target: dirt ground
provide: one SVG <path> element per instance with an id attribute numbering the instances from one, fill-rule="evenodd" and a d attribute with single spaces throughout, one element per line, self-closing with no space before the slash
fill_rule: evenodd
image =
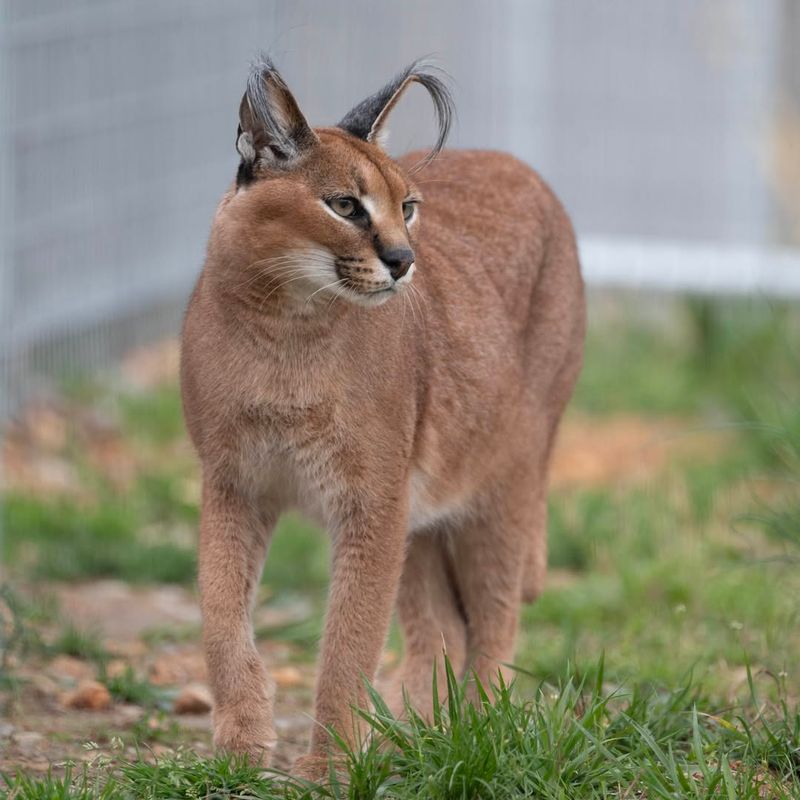
<path id="1" fill-rule="evenodd" d="M 45 772 L 52 764 L 86 757 L 88 742 L 108 745 L 114 735 L 130 741 L 128 756 L 134 757 L 133 738 L 155 740 L 151 746 L 154 754 L 184 744 L 202 754 L 210 752 L 210 717 L 206 673 L 199 642 L 200 613 L 192 590 L 174 586 L 134 587 L 119 581 L 103 580 L 68 586 L 47 586 L 57 600 L 63 615 L 79 629 L 97 632 L 111 657 L 107 665 L 107 676 L 122 675 L 128 667 L 154 687 L 159 696 L 158 709 L 153 712 L 133 703 L 109 702 L 101 695 L 94 702 L 90 688 L 98 676 L 95 663 L 63 654 L 49 660 L 30 659 L 13 666 L 19 683 L 13 697 L 6 697 L 10 712 L 0 719 L 0 771 L 19 765 L 36 772 Z M 301 751 L 310 726 L 311 693 L 314 679 L 313 664 L 305 663 L 291 644 L 278 641 L 258 644 L 277 686 L 276 727 L 281 743 L 273 762 L 277 768 L 286 768 Z M 257 616 L 258 625 L 277 626 L 297 618 L 294 608 L 286 608 L 279 614 L 262 607 Z M 187 641 L 156 641 L 159 632 L 171 630 Z M 87 708 L 75 708 L 80 693 L 85 691 Z"/>
<path id="2" fill-rule="evenodd" d="M 8 709 L 0 719 L 0 771 L 22 766 L 33 772 L 45 772 L 52 766 L 87 757 L 87 749 L 94 753 L 112 746 L 112 737 L 121 737 L 128 757 L 135 757 L 134 741 L 148 740 L 155 755 L 183 743 L 201 754 L 212 752 L 205 669 L 199 643 L 200 614 L 194 590 L 173 586 L 135 587 L 109 580 L 79 584 L 30 587 L 53 594 L 63 617 L 80 629 L 97 632 L 110 656 L 106 675 L 123 675 L 128 667 L 158 690 L 157 711 L 129 702 L 109 702 L 102 689 L 85 682 L 98 679 L 96 664 L 63 654 L 49 660 L 30 659 L 11 665 L 18 684 L 0 695 L 0 709 Z M 686 433 L 686 422 L 625 417 L 600 420 L 571 416 L 563 427 L 553 465 L 552 483 L 555 488 L 585 485 L 609 485 L 648 481 L 660 472 L 677 455 L 691 456 L 719 451 L 720 437 L 705 433 Z M 305 650 L 279 639 L 258 645 L 277 685 L 276 728 L 280 740 L 272 763 L 284 770 L 302 750 L 310 732 L 314 666 Z M 313 611 L 301 604 L 274 610 L 268 605 L 258 607 L 258 627 L 280 627 L 283 622 L 294 622 Z M 17 476 L 30 475 L 34 466 L 15 464 Z M 386 659 L 389 668 L 397 655 L 390 652 Z"/>

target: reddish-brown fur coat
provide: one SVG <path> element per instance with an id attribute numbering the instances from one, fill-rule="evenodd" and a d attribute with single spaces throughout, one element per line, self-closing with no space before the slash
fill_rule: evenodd
<path id="1" fill-rule="evenodd" d="M 547 463 L 556 428 L 580 369 L 584 331 L 584 298 L 573 231 L 559 202 L 533 170 L 507 154 L 448 150 L 411 178 L 419 153 L 394 162 L 378 148 L 335 129 L 320 129 L 317 149 L 294 171 L 275 173 L 224 196 L 214 220 L 205 268 L 190 303 L 183 334 L 182 382 L 186 421 L 203 466 L 200 578 L 206 650 L 215 702 L 215 740 L 220 747 L 261 757 L 272 747 L 272 689 L 251 640 L 250 609 L 272 526 L 282 510 L 297 506 L 329 529 L 334 541 L 329 608 L 321 651 L 312 750 L 297 771 L 314 775 L 328 750 L 324 725 L 334 725 L 347 737 L 357 736 L 350 707 L 364 700 L 362 678 L 374 678 L 393 607 L 398 609 L 406 640 L 404 661 L 386 692 L 397 708 L 402 685 L 417 706 L 429 704 L 431 671 L 444 646 L 459 675 L 471 667 L 486 682 L 512 657 L 520 601 L 541 591 L 546 559 L 545 500 Z M 319 196 L 349 180 L 382 205 L 382 236 L 412 245 L 416 255 L 412 287 L 373 307 L 334 297 L 301 279 L 282 285 L 288 273 L 252 265 L 311 245 L 364 260 L 363 282 L 373 280 L 371 241 L 320 210 Z M 418 220 L 406 228 L 398 207 L 410 190 L 423 195 Z"/>

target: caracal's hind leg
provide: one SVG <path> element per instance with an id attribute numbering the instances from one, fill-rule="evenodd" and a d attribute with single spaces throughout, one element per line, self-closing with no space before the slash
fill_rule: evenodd
<path id="1" fill-rule="evenodd" d="M 522 601 L 524 578 L 529 562 L 527 557 L 532 527 L 540 523 L 541 509 L 532 475 L 526 469 L 515 469 L 509 473 L 508 478 L 483 495 L 478 509 L 461 523 L 452 536 L 454 560 L 459 592 L 467 623 L 468 669 L 473 672 L 485 687 L 498 681 L 498 672 L 503 672 L 505 680 L 511 676 L 503 665 L 513 661 L 519 614 Z"/>
<path id="2" fill-rule="evenodd" d="M 525 564 L 522 582 L 522 601 L 529 603 L 534 602 L 544 590 L 547 570 L 548 547 L 547 528 L 547 499 L 544 474 L 540 486 L 531 487 L 530 527 L 524 540 L 523 546 L 525 550 L 523 557 Z"/>
<path id="3" fill-rule="evenodd" d="M 446 682 L 444 678 L 444 652 L 458 677 L 464 673 L 466 659 L 466 625 L 453 582 L 453 569 L 447 531 L 438 529 L 412 534 L 409 542 L 397 601 L 398 615 L 404 638 L 404 654 L 401 664 L 392 676 L 385 691 L 385 698 L 394 713 L 401 714 L 403 710 L 403 692 L 407 695 L 412 706 L 421 713 L 428 714 L 432 707 L 432 673 L 436 664 L 440 698 L 446 695 Z"/>
<path id="4" fill-rule="evenodd" d="M 571 342 L 560 366 L 545 390 L 546 400 L 532 405 L 529 420 L 532 433 L 529 440 L 531 445 L 531 459 L 527 489 L 530 496 L 524 502 L 528 510 L 529 531 L 525 548 L 525 567 L 522 596 L 525 602 L 534 602 L 544 590 L 547 568 L 548 539 L 547 532 L 548 504 L 548 492 L 551 462 L 561 420 L 567 405 L 573 393 L 581 369 L 585 322 L 581 317 L 571 334 Z M 547 338 L 543 335 L 536 338 L 536 348 Z M 535 366 L 532 370 L 531 383 L 536 383 L 536 371 Z M 545 360 L 543 356 L 532 360 L 534 364 Z M 536 336 L 537 332 L 535 328 L 532 333 Z"/>
<path id="5" fill-rule="evenodd" d="M 520 540 L 525 564 L 522 587 L 522 601 L 534 602 L 545 589 L 548 553 L 548 534 L 547 530 L 549 469 L 560 420 L 567 399 L 570 395 L 576 374 L 574 369 L 562 371 L 557 377 L 556 385 L 559 390 L 559 401 L 554 403 L 550 415 L 543 413 L 539 417 L 539 433 L 537 439 L 543 443 L 537 457 L 533 456 L 527 472 L 528 482 L 518 487 L 523 524 L 528 526 L 526 535 Z"/>

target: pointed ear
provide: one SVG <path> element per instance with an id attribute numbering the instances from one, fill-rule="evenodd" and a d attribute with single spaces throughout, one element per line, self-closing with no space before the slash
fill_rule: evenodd
<path id="1" fill-rule="evenodd" d="M 432 159 L 443 147 L 449 131 L 454 113 L 454 106 L 451 94 L 445 81 L 437 75 L 434 67 L 422 61 L 415 61 L 391 82 L 356 106 L 338 123 L 338 127 L 363 140 L 380 144 L 382 135 L 386 132 L 386 120 L 404 92 L 413 83 L 419 83 L 427 90 L 433 102 L 439 129 L 438 138 L 427 160 Z"/>
<path id="2" fill-rule="evenodd" d="M 272 167 L 289 167 L 318 142 L 318 138 L 309 125 L 299 108 L 296 101 L 270 59 L 263 55 L 252 66 L 247 85 L 240 107 L 236 147 L 242 159 L 240 174 L 248 171 L 251 175 L 257 161 L 262 160 Z"/>

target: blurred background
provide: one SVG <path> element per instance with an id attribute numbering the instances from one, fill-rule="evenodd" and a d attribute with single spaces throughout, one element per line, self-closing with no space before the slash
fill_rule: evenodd
<path id="1" fill-rule="evenodd" d="M 334 124 L 351 106 L 416 57 L 432 54 L 452 76 L 459 111 L 451 146 L 508 149 L 537 168 L 564 199 L 581 237 L 586 274 L 591 283 L 713 292 L 800 293 L 800 259 L 788 249 L 800 242 L 800 178 L 796 143 L 800 124 L 800 10 L 792 0 L 592 2 L 546 0 L 493 2 L 270 2 L 266 0 L 131 2 L 104 0 L 4 0 L 0 5 L 1 46 L 0 93 L 0 296 L 3 305 L 0 368 L 5 406 L 26 391 L 39 369 L 63 371 L 80 359 L 107 359 L 128 346 L 173 329 L 202 262 L 207 229 L 215 204 L 237 169 L 233 138 L 248 62 L 260 48 L 271 52 L 313 124 Z M 432 140 L 428 100 L 413 95 L 393 121 L 392 148 L 400 152 Z"/>
<path id="2" fill-rule="evenodd" d="M 208 715 L 192 725 L 174 722 L 178 693 L 204 679 L 193 586 L 198 489 L 196 465 L 183 431 L 177 385 L 177 334 L 189 292 L 200 270 L 214 206 L 236 173 L 236 119 L 250 59 L 262 48 L 272 55 L 312 124 L 332 124 L 412 59 L 430 54 L 451 74 L 458 111 L 450 146 L 508 149 L 538 169 L 563 200 L 575 223 L 590 294 L 590 326 L 585 369 L 556 454 L 551 505 L 551 585 L 539 603 L 525 611 L 519 659 L 534 678 L 550 679 L 605 654 L 610 679 L 673 684 L 691 668 L 712 703 L 728 703 L 746 688 L 746 663 L 798 696 L 798 664 L 800 477 L 800 323 L 800 4 L 791 0 L 488 0 L 285 2 L 262 0 L 0 0 L 0 408 L 2 455 L 0 538 L 0 708 L 11 721 L 6 760 L 39 766 L 70 755 L 82 737 L 104 742 L 116 730 L 132 740 L 208 747 Z M 303 741 L 327 569 L 326 540 L 300 519 L 288 518 L 278 532 L 259 601 L 256 633 L 285 690 L 281 733 Z M 412 90 L 392 118 L 391 151 L 427 146 L 435 134 L 426 94 Z M 84 681 L 98 682 L 100 718 L 64 714 Z M 389 667 L 401 646 L 394 636 L 387 658 Z"/>

